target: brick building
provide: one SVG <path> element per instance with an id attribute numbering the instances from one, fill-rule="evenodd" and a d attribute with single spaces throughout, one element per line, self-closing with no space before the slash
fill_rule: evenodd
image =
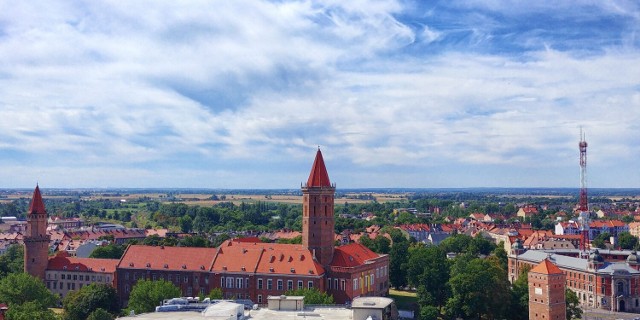
<path id="1" fill-rule="evenodd" d="M 105 284 L 115 287 L 116 269 L 119 259 L 100 259 L 71 257 L 65 252 L 61 252 L 49 259 L 46 271 L 46 277 L 45 282 L 48 289 L 53 293 L 63 299 L 71 291 L 78 290 L 87 285 L 95 283 L 100 284 Z"/>
<path id="2" fill-rule="evenodd" d="M 508 269 L 510 281 L 514 282 L 525 268 L 533 268 L 547 258 L 554 263 L 564 274 L 566 287 L 576 293 L 581 305 L 591 308 L 596 308 L 613 311 L 640 313 L 640 260 L 635 252 L 631 252 L 625 261 L 608 262 L 604 259 L 597 250 L 591 252 L 587 259 L 538 250 L 525 250 L 519 240 L 513 246 L 508 259 Z"/>
<path id="3" fill-rule="evenodd" d="M 565 287 L 565 276 L 561 269 L 556 266 L 548 259 L 544 259 L 543 261 L 528 272 L 529 296 L 529 320 L 564 320 L 566 316 Z"/>

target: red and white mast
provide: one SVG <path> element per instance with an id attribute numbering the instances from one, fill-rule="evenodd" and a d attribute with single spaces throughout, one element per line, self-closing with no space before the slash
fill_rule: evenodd
<path id="1" fill-rule="evenodd" d="M 579 213 L 581 239 L 580 244 L 580 249 L 584 254 L 587 251 L 589 242 L 589 224 L 590 220 L 587 195 L 587 173 L 586 169 L 587 163 L 587 147 L 588 145 L 585 139 L 585 135 L 580 128 L 580 140 L 579 144 L 580 156 L 580 193 L 578 209 Z"/>

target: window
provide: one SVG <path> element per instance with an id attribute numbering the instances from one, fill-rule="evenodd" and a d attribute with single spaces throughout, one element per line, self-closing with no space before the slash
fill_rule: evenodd
<path id="1" fill-rule="evenodd" d="M 221 288 L 224 288 L 225 286 L 225 277 L 221 277 Z"/>
<path id="2" fill-rule="evenodd" d="M 263 289 L 263 279 L 258 279 L 257 285 L 258 289 L 261 289 L 259 290 Z"/>
<path id="3" fill-rule="evenodd" d="M 620 294 L 624 293 L 624 283 L 621 281 L 617 283 L 617 293 Z"/>
<path id="4" fill-rule="evenodd" d="M 184 283 L 188 283 L 188 276 L 185 275 L 183 281 L 184 279 Z"/>
<path id="5" fill-rule="evenodd" d="M 156 281 L 157 279 L 157 275 L 154 273 L 152 276 L 153 281 Z"/>
<path id="6" fill-rule="evenodd" d="M 65 280 L 65 274 L 61 274 L 61 279 L 64 280 Z"/>
<path id="7" fill-rule="evenodd" d="M 279 279 L 278 281 L 277 279 L 277 290 L 282 291 L 283 289 L 283 280 Z"/>
<path id="8" fill-rule="evenodd" d="M 209 284 L 209 278 L 205 276 L 204 280 L 205 278 L 205 284 Z"/>
<path id="9" fill-rule="evenodd" d="M 243 287 L 243 283 L 242 278 L 236 278 L 236 288 L 242 289 Z"/>
<path id="10" fill-rule="evenodd" d="M 199 282 L 199 280 L 198 276 L 194 276 L 194 283 L 197 285 Z"/>
<path id="11" fill-rule="evenodd" d="M 73 280 L 77 280 L 77 275 L 74 274 L 73 276 Z"/>
<path id="12" fill-rule="evenodd" d="M 374 285 L 374 276 L 375 275 L 371 274 L 370 279 L 370 285 Z"/>
<path id="13" fill-rule="evenodd" d="M 272 279 L 268 279 L 267 282 L 267 290 L 272 290 Z"/>
<path id="14" fill-rule="evenodd" d="M 293 290 L 293 280 L 288 280 L 287 283 L 287 290 Z"/>
<path id="15" fill-rule="evenodd" d="M 263 303 L 262 302 L 262 295 L 258 295 L 258 298 L 257 299 L 259 304 Z"/>
<path id="16" fill-rule="evenodd" d="M 227 277 L 226 286 L 228 288 L 234 288 L 234 278 L 230 277 Z"/>
<path id="17" fill-rule="evenodd" d="M 345 291 L 346 289 L 346 282 L 343 278 L 343 280 L 341 280 L 341 290 Z"/>
<path id="18" fill-rule="evenodd" d="M 187 290 L 187 294 L 188 296 L 192 296 L 192 287 L 188 287 Z"/>
<path id="19" fill-rule="evenodd" d="M 127 285 L 129 284 L 125 285 L 125 292 L 129 293 L 130 291 L 129 285 Z"/>
<path id="20" fill-rule="evenodd" d="M 205 289 L 201 287 L 199 290 L 201 292 L 198 294 L 203 295 L 205 294 Z"/>
<path id="21" fill-rule="evenodd" d="M 245 288 L 249 288 L 249 278 L 245 278 Z"/>
<path id="22" fill-rule="evenodd" d="M 313 288 L 314 287 L 313 282 L 314 281 L 308 281 L 308 288 Z"/>
<path id="23" fill-rule="evenodd" d="M 55 280 L 53 283 L 53 289 L 57 289 L 57 283 Z"/>
<path id="24" fill-rule="evenodd" d="M 338 289 L 338 279 L 334 279 L 334 289 Z"/>

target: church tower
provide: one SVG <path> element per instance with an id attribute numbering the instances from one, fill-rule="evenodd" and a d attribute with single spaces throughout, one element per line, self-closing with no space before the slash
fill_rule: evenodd
<path id="1" fill-rule="evenodd" d="M 529 293 L 529 320 L 564 320 L 566 316 L 565 287 L 565 276 L 561 270 L 547 258 L 528 272 Z"/>
<path id="2" fill-rule="evenodd" d="M 335 184 L 331 184 L 319 147 L 307 182 L 302 187 L 303 199 L 302 240 L 303 246 L 311 251 L 322 266 L 328 266 L 331 262 L 333 258 L 334 246 L 334 206 Z"/>
<path id="3" fill-rule="evenodd" d="M 45 280 L 45 272 L 48 262 L 48 257 L 50 236 L 46 234 L 47 222 L 47 215 L 40 191 L 38 186 L 36 186 L 27 215 L 27 222 L 26 233 L 24 237 L 24 243 L 25 247 L 24 254 L 24 271 L 33 276 Z"/>

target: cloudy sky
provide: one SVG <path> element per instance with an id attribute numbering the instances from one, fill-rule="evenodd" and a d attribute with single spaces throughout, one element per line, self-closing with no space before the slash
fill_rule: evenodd
<path id="1" fill-rule="evenodd" d="M 322 150 L 331 179 L 341 188 L 386 187 L 579 187 L 578 143 L 581 125 L 588 141 L 588 182 L 592 187 L 640 187 L 640 4 L 636 1 L 502 1 L 498 0 L 432 1 L 353 0 L 303 1 L 25 1 L 0 0 L 0 187 L 87 187 L 297 188 L 307 177 L 318 145 Z"/>

